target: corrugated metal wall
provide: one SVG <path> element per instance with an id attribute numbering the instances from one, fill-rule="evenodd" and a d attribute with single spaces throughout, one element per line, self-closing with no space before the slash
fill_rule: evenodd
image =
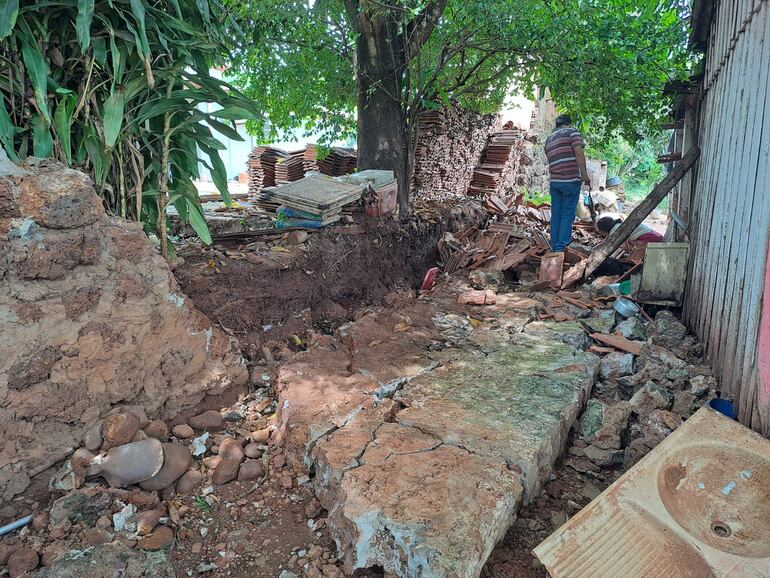
<path id="1" fill-rule="evenodd" d="M 739 417 L 743 423 L 770 435 L 770 408 L 758 402 L 760 379 L 758 368 L 758 346 L 770 224 L 770 3 L 766 0 L 720 0 L 717 4 L 708 49 L 700 109 L 698 140 L 702 152 L 689 197 L 690 208 L 691 256 L 685 304 L 685 320 L 706 345 L 709 356 L 721 379 L 723 393 L 739 401 Z"/>

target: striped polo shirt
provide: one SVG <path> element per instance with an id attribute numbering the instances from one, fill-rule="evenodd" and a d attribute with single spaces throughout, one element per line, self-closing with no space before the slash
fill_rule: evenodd
<path id="1" fill-rule="evenodd" d="M 578 146 L 583 147 L 584 143 L 580 132 L 572 127 L 559 127 L 548 138 L 545 143 L 545 151 L 549 165 L 550 181 L 555 183 L 580 181 L 581 177 L 580 170 L 578 166 L 573 147 Z"/>

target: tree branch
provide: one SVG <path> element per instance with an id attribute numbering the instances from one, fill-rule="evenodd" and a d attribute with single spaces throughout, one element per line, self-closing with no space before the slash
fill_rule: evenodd
<path id="1" fill-rule="evenodd" d="M 426 8 L 415 21 L 409 32 L 408 38 L 405 42 L 405 46 L 408 57 L 417 53 L 427 41 L 430 37 L 435 27 L 442 15 L 449 0 L 432 0 L 426 7 Z"/>

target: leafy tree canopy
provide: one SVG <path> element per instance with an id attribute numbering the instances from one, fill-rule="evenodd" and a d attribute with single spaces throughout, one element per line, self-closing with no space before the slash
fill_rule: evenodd
<path id="1" fill-rule="evenodd" d="M 324 131 L 330 138 L 354 133 L 357 81 L 355 51 L 356 34 L 360 33 L 350 18 L 351 8 L 381 13 L 406 40 L 404 47 L 393 41 L 391 50 L 407 52 L 406 66 L 398 69 L 403 76 L 402 93 L 394 96 L 409 111 L 455 100 L 469 109 L 487 113 L 498 110 L 512 85 L 526 91 L 538 84 L 549 86 L 559 107 L 579 117 L 601 118 L 608 135 L 619 130 L 631 140 L 656 125 L 668 106 L 661 92 L 667 80 L 684 77 L 688 65 L 686 47 L 686 1 L 682 0 L 449 0 L 442 2 L 422 0 L 245 0 L 224 0 L 236 9 L 242 28 L 247 31 L 247 41 L 234 55 L 235 83 L 269 115 L 273 130 L 303 128 Z M 430 10 L 440 15 L 419 50 L 410 50 L 408 41 L 422 32 Z"/>

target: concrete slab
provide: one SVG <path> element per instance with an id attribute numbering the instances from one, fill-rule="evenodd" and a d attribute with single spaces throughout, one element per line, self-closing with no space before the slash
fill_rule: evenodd
<path id="1" fill-rule="evenodd" d="M 477 577 L 496 542 L 513 522 L 519 505 L 536 495 L 565 442 L 567 434 L 592 386 L 598 367 L 598 358 L 549 336 L 510 333 L 511 328 L 524 325 L 520 311 L 498 309 L 488 323 L 469 323 L 466 316 L 447 305 L 419 303 L 398 312 L 372 312 L 343 330 L 344 350 L 307 352 L 305 360 L 283 369 L 280 379 L 279 424 L 288 453 L 300 454 L 314 472 L 314 489 L 329 514 L 329 526 L 350 571 L 377 565 L 401 577 Z M 409 331 L 393 329 L 395 320 L 408 318 Z"/>

